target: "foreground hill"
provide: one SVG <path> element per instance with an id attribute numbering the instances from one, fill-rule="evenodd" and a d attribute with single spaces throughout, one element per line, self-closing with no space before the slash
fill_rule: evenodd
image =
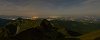
<path id="1" fill-rule="evenodd" d="M 65 36 L 63 34 L 57 31 L 56 30 L 55 28 L 52 27 L 51 23 L 45 19 L 39 22 L 39 20 L 33 21 L 33 20 L 25 20 L 25 19 L 20 19 L 10 22 L 5 26 L 5 28 L 2 28 L 3 30 L 0 31 L 5 31 L 5 32 L 1 32 L 2 35 L 1 35 L 1 38 L 2 38 L 1 40 L 65 40 Z M 37 21 L 38 21 L 38 22 Z M 6 36 L 5 35 L 6 35 Z M 4 36 L 4 37 L 3 36 Z M 3 37 L 3 38 L 2 37 Z M 40 39 L 39 39 L 40 38 Z"/>
<path id="2" fill-rule="evenodd" d="M 100 40 L 100 30 L 99 30 L 85 34 L 81 36 L 80 37 L 81 40 Z"/>
<path id="3" fill-rule="evenodd" d="M 53 31 L 52 25 L 49 23 L 50 22 L 44 19 L 41 23 L 39 27 L 37 28 L 32 28 L 25 30 L 22 32 L 21 32 L 15 36 L 18 40 L 64 40 L 65 39 L 63 34 L 60 33 L 54 30 Z"/>
<path id="4" fill-rule="evenodd" d="M 87 37 L 91 38 L 92 37 L 94 36 L 94 40 L 96 38 L 97 40 L 99 36 L 97 37 L 93 31 L 95 31 L 96 33 L 96 34 L 100 35 L 98 33 L 100 32 L 96 32 L 96 30 L 100 29 L 99 26 L 99 22 L 97 23 L 92 23 L 86 22 L 88 23 L 73 21 L 59 20 L 53 20 L 49 21 L 45 19 L 39 19 L 35 20 L 25 19 L 19 18 L 15 20 L 10 20 L 10 22 L 6 23 L 4 27 L 0 28 L 0 40 L 81 40 L 79 39 L 83 40 L 86 39 L 87 40 Z M 88 34 L 89 32 L 90 34 L 91 35 Z M 90 35 L 91 37 L 89 37 Z M 93 32 L 93 35 L 92 33 Z"/>

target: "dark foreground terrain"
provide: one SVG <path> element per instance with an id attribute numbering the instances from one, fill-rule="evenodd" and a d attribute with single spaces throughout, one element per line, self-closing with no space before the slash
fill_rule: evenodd
<path id="1" fill-rule="evenodd" d="M 15 20 L 8 20 L 0 19 L 0 40 L 100 40 L 100 29 L 99 31 L 100 27 L 100 22 L 88 23 L 90 22 L 82 22 L 72 21 L 58 20 L 53 20 L 49 21 L 46 19 L 42 19 L 32 20 L 19 18 Z"/>

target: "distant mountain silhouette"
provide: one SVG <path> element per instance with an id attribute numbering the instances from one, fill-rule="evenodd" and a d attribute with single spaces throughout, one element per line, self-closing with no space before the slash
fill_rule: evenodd
<path id="1" fill-rule="evenodd" d="M 2 27 L 6 25 L 4 24 L 6 24 L 10 21 L 5 19 L 0 18 L 0 26 Z"/>

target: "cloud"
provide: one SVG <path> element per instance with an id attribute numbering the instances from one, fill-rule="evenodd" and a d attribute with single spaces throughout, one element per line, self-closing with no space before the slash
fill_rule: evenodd
<path id="1" fill-rule="evenodd" d="M 20 5 L 16 5 L 16 3 L 14 3 L 6 1 L 1 1 L 0 4 L 0 14 L 3 15 L 21 15 L 26 16 L 30 16 L 34 15 L 32 16 L 37 15 L 40 13 L 41 13 L 41 12 L 38 6 L 34 7 L 34 6 L 31 5 L 33 4 L 25 5 L 27 4 L 23 5 L 25 4 Z"/>
<path id="2" fill-rule="evenodd" d="M 64 14 L 64 16 L 69 15 L 69 16 L 78 15 L 78 16 L 83 15 L 100 15 L 100 10 L 99 12 L 100 8 L 100 4 L 99 6 L 100 2 L 99 0 L 75 0 L 77 1 L 71 0 L 66 0 L 68 1 L 64 0 L 41 0 L 43 1 L 39 0 L 28 0 L 30 1 L 24 0 L 15 0 L 17 1 L 11 0 L 10 1 L 4 0 L 0 0 L 0 15 L 15 15 L 30 16 L 35 16 L 33 15 L 38 16 L 44 16 L 55 15 L 59 15 L 63 16 Z"/>
<path id="3" fill-rule="evenodd" d="M 100 8 L 100 4 L 99 6 L 100 2 L 99 0 L 87 0 L 81 3 L 79 4 L 81 5 L 75 5 L 68 8 L 66 8 L 64 12 L 67 13 L 69 13 L 69 15 L 98 15 L 99 17 L 100 13 L 100 10 L 99 12 Z"/>

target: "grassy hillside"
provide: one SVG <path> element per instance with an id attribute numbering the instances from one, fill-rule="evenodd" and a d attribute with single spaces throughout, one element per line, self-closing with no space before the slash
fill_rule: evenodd
<path id="1" fill-rule="evenodd" d="M 80 37 L 81 40 L 96 40 L 94 39 L 99 38 L 99 40 L 100 40 L 100 30 L 96 30 L 98 31 L 95 31 L 85 34 L 81 36 Z"/>
<path id="2" fill-rule="evenodd" d="M 37 38 L 39 37 L 41 40 L 43 40 L 46 38 L 46 40 L 81 40 L 79 39 L 84 40 L 90 40 L 91 39 L 92 40 L 92 38 L 95 39 L 100 37 L 99 35 L 99 31 L 96 31 L 100 29 L 99 25 L 100 27 L 100 22 L 93 22 L 95 23 L 85 22 L 74 21 L 62 20 L 53 20 L 49 21 L 45 19 L 39 19 L 35 20 L 25 19 L 19 18 L 15 20 L 11 20 L 5 24 L 2 25 L 5 25 L 1 28 L 0 29 L 0 36 L 1 40 L 29 40 L 27 39 L 32 40 L 34 40 L 32 39 L 36 40 L 40 40 L 39 39 L 34 39 Z M 43 36 L 43 39 L 42 38 Z"/>

